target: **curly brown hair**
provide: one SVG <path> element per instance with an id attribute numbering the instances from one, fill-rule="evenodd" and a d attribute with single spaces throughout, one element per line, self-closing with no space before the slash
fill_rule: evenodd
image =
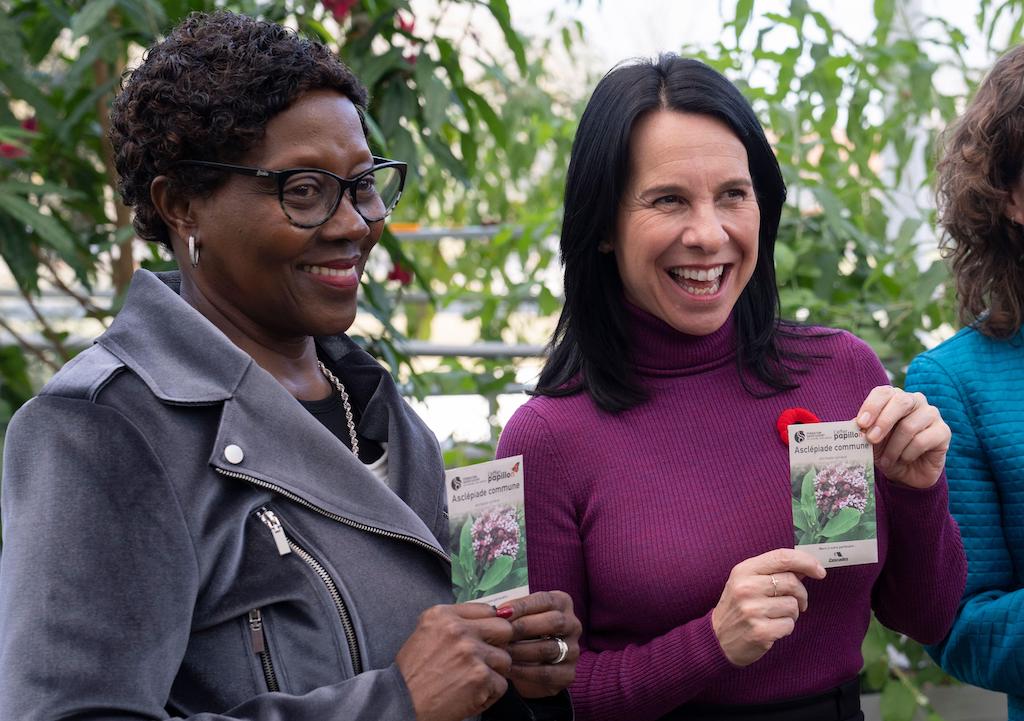
<path id="1" fill-rule="evenodd" d="M 112 108 L 110 137 L 115 153 L 115 165 L 120 178 L 118 188 L 126 205 L 135 209 L 134 226 L 140 238 L 170 246 L 168 230 L 152 203 L 149 186 L 158 175 L 168 175 L 173 190 L 188 197 L 207 195 L 226 180 L 217 170 L 172 167 L 178 160 L 193 159 L 232 162 L 261 140 L 270 119 L 290 106 L 305 91 L 324 89 L 336 90 L 353 101 L 362 117 L 367 104 L 367 91 L 350 70 L 323 44 L 303 38 L 280 25 L 222 11 L 210 14 L 194 13 L 174 28 L 165 39 L 148 50 L 140 66 L 126 74 Z"/>
<path id="2" fill-rule="evenodd" d="M 941 223 L 944 230 L 941 244 L 945 256 L 950 259 L 955 279 L 961 321 L 992 337 L 1003 338 L 1014 335 L 1024 323 L 1024 227 L 1010 219 L 1006 213 L 1012 190 L 1024 181 L 1024 51 L 1023 45 L 1013 49 L 1000 58 L 985 78 L 962 116 L 942 134 L 942 156 L 938 164 L 937 196 Z"/>

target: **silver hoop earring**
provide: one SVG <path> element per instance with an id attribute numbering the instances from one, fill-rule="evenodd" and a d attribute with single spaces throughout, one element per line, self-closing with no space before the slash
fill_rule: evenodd
<path id="1" fill-rule="evenodd" d="M 200 257 L 200 249 L 193 234 L 188 237 L 188 252 L 191 265 L 194 269 L 198 266 Z"/>

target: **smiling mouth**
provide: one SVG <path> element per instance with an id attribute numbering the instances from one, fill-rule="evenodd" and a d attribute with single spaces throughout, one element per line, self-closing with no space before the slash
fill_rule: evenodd
<path id="1" fill-rule="evenodd" d="M 317 265 L 313 265 L 303 264 L 298 267 L 302 271 L 316 275 L 328 276 L 334 278 L 346 278 L 353 279 L 357 278 L 357 271 L 355 266 L 340 268 Z"/>
<path id="2" fill-rule="evenodd" d="M 299 270 L 310 275 L 313 279 L 322 284 L 341 290 L 350 289 L 359 285 L 360 272 L 357 264 L 351 263 L 333 262 L 325 265 L 313 264 L 301 264 L 297 266 Z"/>
<path id="3" fill-rule="evenodd" d="M 688 266 L 679 266 L 668 269 L 667 273 L 674 282 L 687 293 L 696 296 L 713 296 L 719 291 L 723 277 L 727 269 L 727 265 L 721 264 L 707 268 L 699 268 Z"/>

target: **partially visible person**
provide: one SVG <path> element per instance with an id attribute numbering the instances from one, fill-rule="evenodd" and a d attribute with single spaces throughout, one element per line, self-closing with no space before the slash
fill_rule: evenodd
<path id="1" fill-rule="evenodd" d="M 968 683 L 1007 693 L 1009 721 L 1024 721 L 1024 52 L 1020 45 L 1000 58 L 978 89 L 964 113 L 944 134 L 937 187 L 944 248 L 951 260 L 963 328 L 955 336 L 915 359 L 908 370 L 907 387 L 925 393 L 954 431 L 947 462 L 951 509 L 960 526 L 968 559 L 967 587 L 949 637 L 930 651 L 950 674 Z"/>
<path id="2" fill-rule="evenodd" d="M 328 49 L 273 23 L 224 12 L 191 15 L 147 53 L 114 102 L 112 137 L 121 190 L 141 238 L 165 244 L 181 270 L 159 276 L 139 270 L 110 329 L 58 373 L 11 421 L 4 451 L 0 577 L 0 718 L 4 721 L 156 721 L 455 721 L 478 715 L 497 720 L 572 718 L 565 687 L 573 679 L 579 626 L 566 593 L 535 593 L 496 609 L 482 603 L 452 604 L 442 459 L 436 439 L 402 398 L 388 372 L 345 335 L 356 315 L 360 275 L 405 184 L 405 163 L 373 156 L 367 141 L 365 88 Z"/>
<path id="3" fill-rule="evenodd" d="M 927 643 L 947 633 L 963 588 L 966 564 L 955 524 L 949 514 L 943 465 L 950 431 L 924 397 L 891 387 L 879 360 L 866 344 L 847 333 L 781 323 L 772 256 L 786 189 L 774 154 L 750 105 L 727 79 L 700 62 L 667 55 L 616 67 L 598 84 L 580 121 L 568 170 L 561 244 L 566 300 L 534 398 L 517 410 L 500 437 L 498 456 L 524 454 L 531 582 L 569 592 L 584 626 L 577 678 L 571 689 L 579 721 L 668 720 L 850 721 L 863 718 L 859 704 L 860 648 L 873 610 L 884 624 Z M 825 569 L 811 555 L 795 550 L 789 460 L 775 428 L 781 412 L 796 406 L 829 421 L 856 419 L 875 449 L 878 563 Z M 867 503 L 866 492 L 850 478 L 851 502 Z"/>

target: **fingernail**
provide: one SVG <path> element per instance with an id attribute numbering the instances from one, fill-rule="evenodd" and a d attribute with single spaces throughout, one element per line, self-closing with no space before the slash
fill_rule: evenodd
<path id="1" fill-rule="evenodd" d="M 508 619 L 512 617 L 515 611 L 510 607 L 505 606 L 497 609 L 496 612 L 497 616 L 504 619 Z"/>
<path id="2" fill-rule="evenodd" d="M 875 426 L 867 433 L 868 440 L 872 442 L 876 442 L 881 439 L 882 435 L 882 431 L 879 426 Z"/>
<path id="3" fill-rule="evenodd" d="M 871 418 L 870 413 L 865 412 L 860 415 L 858 419 L 858 423 L 862 426 L 866 426 L 870 422 Z"/>

